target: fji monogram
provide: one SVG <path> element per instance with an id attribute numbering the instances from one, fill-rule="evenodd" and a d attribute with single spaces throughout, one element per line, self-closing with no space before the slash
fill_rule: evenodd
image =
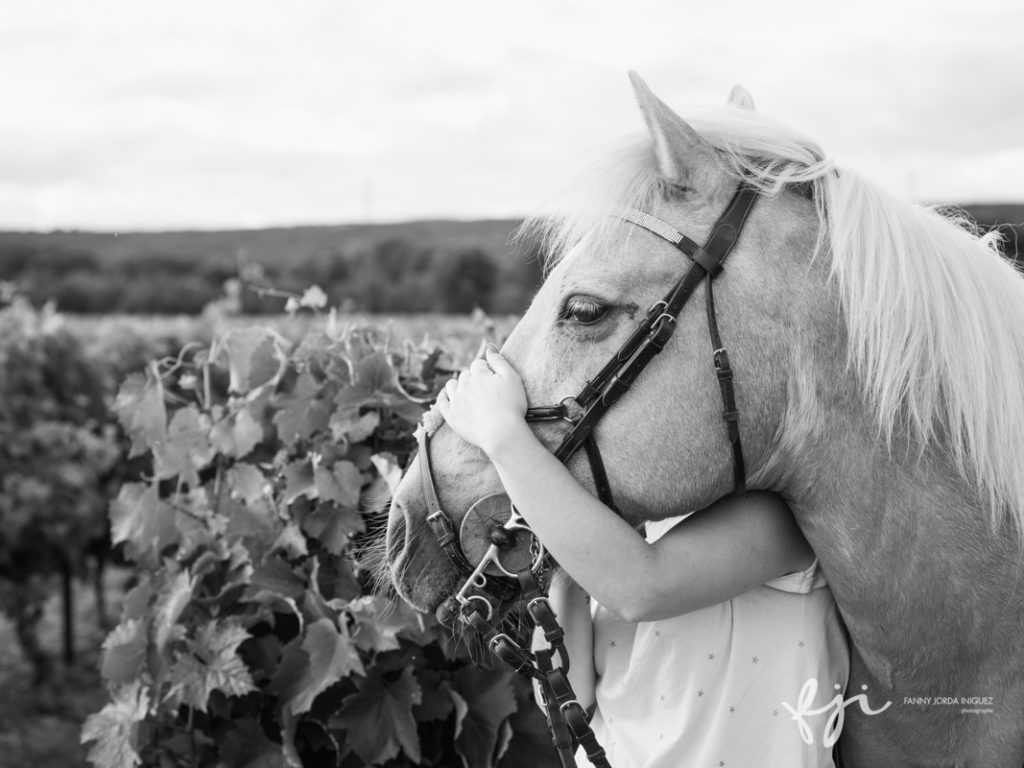
<path id="1" fill-rule="evenodd" d="M 811 678 L 806 681 L 800 692 L 795 709 L 786 702 L 781 703 L 791 714 L 793 720 L 797 722 L 801 737 L 809 745 L 814 743 L 813 735 L 805 717 L 819 715 L 834 709 L 826 721 L 821 741 L 825 747 L 832 747 L 840 736 L 844 721 L 846 708 L 855 702 L 859 705 L 861 712 L 867 715 L 877 715 L 890 707 L 892 702 L 888 701 L 878 709 L 872 709 L 868 703 L 866 693 L 857 694 L 849 699 L 844 699 L 842 693 L 835 695 L 833 699 L 820 708 L 811 708 L 819 688 L 817 679 Z M 837 683 L 834 688 L 841 691 L 841 686 Z M 867 691 L 867 685 L 861 685 L 862 690 Z"/>

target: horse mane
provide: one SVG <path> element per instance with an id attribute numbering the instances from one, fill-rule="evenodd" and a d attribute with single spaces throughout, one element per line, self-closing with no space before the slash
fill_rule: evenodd
<path id="1" fill-rule="evenodd" d="M 990 507 L 994 527 L 1009 513 L 1024 536 L 1024 463 L 1018 454 L 1024 443 L 1024 278 L 999 252 L 999 235 L 980 236 L 963 212 L 915 205 L 892 196 L 850 170 L 838 170 L 817 145 L 789 127 L 746 110 L 728 106 L 680 114 L 717 150 L 720 162 L 729 175 L 757 186 L 769 196 L 792 184 L 815 200 L 819 221 L 815 258 L 828 253 L 831 278 L 839 289 L 848 335 L 848 358 L 877 417 L 880 431 L 890 445 L 895 432 L 905 430 L 923 446 L 942 441 L 965 480 L 977 487 L 980 501 Z M 626 206 L 646 210 L 672 186 L 659 176 L 648 136 L 615 152 L 543 214 L 527 219 L 520 232 L 543 243 L 548 270 L 585 236 L 590 250 L 610 240 L 611 230 L 627 226 L 609 213 Z"/>

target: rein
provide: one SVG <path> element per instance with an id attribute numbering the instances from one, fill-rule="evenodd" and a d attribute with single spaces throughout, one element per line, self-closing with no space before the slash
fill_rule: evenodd
<path id="1" fill-rule="evenodd" d="M 539 683 L 553 741 L 564 768 L 576 767 L 573 741 L 583 747 L 591 763 L 598 768 L 611 768 L 568 679 L 569 659 L 564 646 L 564 633 L 546 597 L 543 578 L 549 568 L 548 555 L 517 510 L 510 505 L 508 519 L 490 528 L 488 549 L 475 567 L 467 559 L 452 522 L 440 504 L 432 475 L 429 453 L 430 431 L 423 425 L 417 433 L 423 495 L 427 508 L 427 524 L 442 550 L 456 568 L 464 582 L 453 598 L 458 605 L 458 621 L 482 635 L 490 651 L 520 674 Z M 581 447 L 585 450 L 599 500 L 616 510 L 604 464 L 593 432 L 599 420 L 624 394 L 647 365 L 662 351 L 675 331 L 679 314 L 699 284 L 706 280 L 706 312 L 713 359 L 723 405 L 723 417 L 732 454 L 734 492 L 743 493 L 747 483 L 730 359 L 720 337 L 711 286 L 735 245 L 760 192 L 742 181 L 703 247 L 659 219 L 637 209 L 624 209 L 618 217 L 671 243 L 691 260 L 691 266 L 666 294 L 648 310 L 642 322 L 605 365 L 575 396 L 563 399 L 559 404 L 528 408 L 525 418 L 528 422 L 563 420 L 571 426 L 553 453 L 560 462 L 568 462 Z M 518 597 L 526 601 L 526 611 L 535 628 L 541 627 L 549 647 L 529 652 L 492 624 L 497 607 Z M 520 536 L 529 537 L 530 562 L 526 567 L 510 568 L 505 564 L 509 554 L 521 545 Z"/>

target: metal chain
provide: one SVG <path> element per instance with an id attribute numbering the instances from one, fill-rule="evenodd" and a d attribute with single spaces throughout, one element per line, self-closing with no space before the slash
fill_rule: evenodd
<path id="1" fill-rule="evenodd" d="M 564 643 L 564 632 L 536 575 L 529 567 L 518 573 L 523 598 L 526 602 L 526 612 L 534 628 L 540 627 L 548 644 L 547 648 L 529 652 L 488 620 L 495 612 L 485 596 L 462 603 L 460 620 L 481 635 L 491 652 L 523 677 L 538 682 L 552 740 L 564 768 L 575 768 L 575 744 L 583 747 L 591 763 L 597 768 L 611 768 L 604 750 L 600 745 L 590 725 L 586 710 L 579 701 L 567 676 L 570 662 Z M 479 599 L 489 603 L 486 611 L 478 605 Z M 553 665 L 557 656 L 558 666 Z"/>

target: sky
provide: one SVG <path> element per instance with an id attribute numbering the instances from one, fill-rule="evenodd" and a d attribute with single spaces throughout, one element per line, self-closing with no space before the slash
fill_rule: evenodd
<path id="1" fill-rule="evenodd" d="M 1024 3 L 1019 0 L 617 0 L 515 0 L 290 0 L 0 0 L 0 230 L 136 230 L 251 227 L 443 218 L 521 217 L 619 138 L 643 129 L 626 73 L 636 69 L 669 105 L 681 107 L 723 102 L 734 83 L 750 90 L 759 110 L 794 126 L 819 143 L 843 167 L 853 168 L 899 195 L 923 202 L 1024 202 Z"/>

